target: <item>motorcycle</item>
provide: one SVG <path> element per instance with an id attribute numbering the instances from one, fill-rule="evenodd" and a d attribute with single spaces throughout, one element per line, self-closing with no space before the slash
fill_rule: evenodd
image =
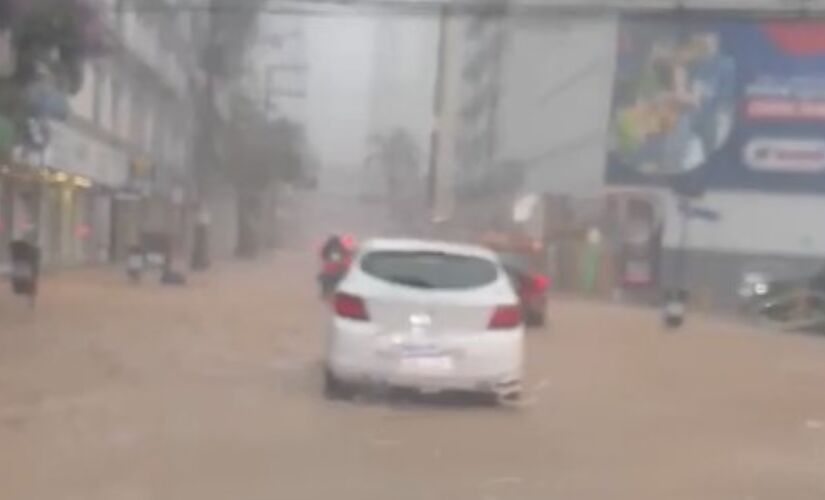
<path id="1" fill-rule="evenodd" d="M 744 275 L 738 291 L 742 306 L 746 313 L 756 317 L 769 327 L 783 331 L 825 331 L 825 269 L 812 277 L 784 280 L 772 279 L 762 273 L 748 273 Z"/>
<path id="2" fill-rule="evenodd" d="M 146 258 L 143 249 L 138 246 L 132 246 L 129 250 L 126 266 L 127 275 L 131 283 L 136 284 L 140 283 L 141 280 L 146 267 Z"/>
<path id="3" fill-rule="evenodd" d="M 350 257 L 346 254 L 335 252 L 322 262 L 322 269 L 318 276 L 321 297 L 326 300 L 332 295 L 349 268 L 350 261 Z"/>

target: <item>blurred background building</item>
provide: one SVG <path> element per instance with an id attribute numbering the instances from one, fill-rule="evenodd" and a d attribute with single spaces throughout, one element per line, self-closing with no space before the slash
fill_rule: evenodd
<path id="1" fill-rule="evenodd" d="M 183 202 L 190 164 L 191 136 L 191 102 L 188 98 L 190 79 L 196 63 L 190 15 L 166 16 L 140 8 L 142 3 L 135 0 L 96 0 L 87 4 L 108 57 L 93 57 L 81 64 L 80 87 L 71 98 L 41 82 L 45 92 L 37 95 L 35 103 L 58 102 L 65 112 L 47 112 L 29 120 L 43 141 L 19 141 L 2 172 L 3 191 L 0 195 L 0 258 L 11 239 L 27 237 L 40 241 L 46 266 L 63 266 L 114 260 L 123 256 L 128 245 L 137 242 L 139 229 L 154 225 L 167 225 L 178 221 L 168 213 Z"/>
<path id="2" fill-rule="evenodd" d="M 708 303 L 730 304 L 742 275 L 752 269 L 782 269 L 784 274 L 803 274 L 818 266 L 825 252 L 825 235 L 814 222 L 825 215 L 825 199 L 815 193 L 781 189 L 766 185 L 761 188 L 712 187 L 695 205 L 714 215 L 714 220 L 691 221 L 689 238 L 682 238 L 682 219 L 677 196 L 669 190 L 643 185 L 608 183 L 606 173 L 620 24 L 625 17 L 653 13 L 668 15 L 679 25 L 679 15 L 692 22 L 732 19 L 753 23 L 819 8 L 814 2 L 744 1 L 720 1 L 706 2 L 624 2 L 620 5 L 601 2 L 502 2 L 494 4 L 504 15 L 483 16 L 483 10 L 447 10 L 441 33 L 442 47 L 435 126 L 439 138 L 431 174 L 437 216 L 463 226 L 474 217 L 479 226 L 498 224 L 511 217 L 514 201 L 529 193 L 550 196 L 567 208 L 572 230 L 567 232 L 583 239 L 589 224 L 616 238 L 604 255 L 612 256 L 617 285 L 623 283 L 622 233 L 638 226 L 632 219 L 632 213 L 650 214 L 646 234 L 658 239 L 648 256 L 656 262 L 641 281 L 628 277 L 630 287 L 646 283 L 651 287 L 689 286 Z M 682 259 L 703 263 L 687 275 L 688 283 L 682 283 L 678 271 Z M 637 201 L 648 206 L 643 211 L 633 209 Z"/>

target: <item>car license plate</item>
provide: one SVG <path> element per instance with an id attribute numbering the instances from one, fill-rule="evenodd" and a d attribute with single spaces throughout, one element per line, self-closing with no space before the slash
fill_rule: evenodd
<path id="1" fill-rule="evenodd" d="M 453 360 L 448 356 L 415 356 L 413 357 L 403 357 L 400 361 L 400 370 L 405 373 L 416 374 L 441 374 L 450 372 L 453 368 Z"/>

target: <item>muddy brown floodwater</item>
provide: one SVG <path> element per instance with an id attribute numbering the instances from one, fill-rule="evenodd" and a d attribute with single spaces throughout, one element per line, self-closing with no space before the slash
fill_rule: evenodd
<path id="1" fill-rule="evenodd" d="M 754 331 L 724 321 L 694 318 L 679 334 L 662 332 L 656 312 L 555 298 L 547 330 L 530 332 L 528 347 L 528 381 L 523 407 L 502 409 L 461 402 L 371 398 L 354 402 L 327 402 L 320 395 L 319 361 L 325 312 L 315 296 L 313 259 L 298 253 L 284 253 L 257 262 L 224 264 L 181 289 L 165 289 L 151 283 L 132 288 L 116 271 L 77 271 L 47 278 L 38 311 L 30 312 L 4 289 L 0 295 L 0 498 L 11 500 L 220 500 L 327 499 L 345 500 L 430 499 L 652 500 L 825 499 L 825 338 Z"/>

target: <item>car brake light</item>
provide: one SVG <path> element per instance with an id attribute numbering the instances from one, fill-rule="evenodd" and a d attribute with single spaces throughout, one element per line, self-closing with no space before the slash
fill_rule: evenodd
<path id="1" fill-rule="evenodd" d="M 500 329 L 510 329 L 519 326 L 522 322 L 522 315 L 520 307 L 516 305 L 503 305 L 496 307 L 490 320 L 488 328 L 493 330 Z"/>
<path id="2" fill-rule="evenodd" d="M 334 308 L 336 315 L 345 318 L 354 320 L 367 321 L 368 317 L 367 311 L 363 299 L 353 295 L 342 293 L 336 293 L 334 300 Z"/>

